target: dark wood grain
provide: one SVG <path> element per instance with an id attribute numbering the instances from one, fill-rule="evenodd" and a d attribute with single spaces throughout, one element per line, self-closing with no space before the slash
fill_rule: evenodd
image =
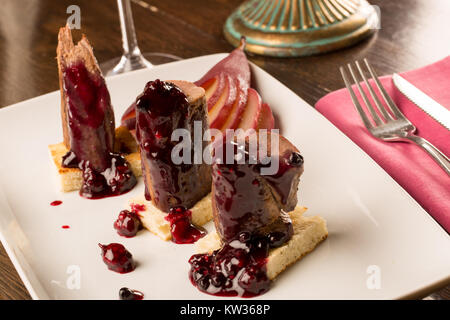
<path id="1" fill-rule="evenodd" d="M 420 67 L 450 54 L 450 39 L 449 32 L 450 2 L 446 0 L 372 0 L 371 3 L 381 7 L 382 29 L 373 37 L 353 47 L 336 52 L 318 56 L 300 58 L 280 59 L 255 56 L 249 56 L 250 60 L 270 73 L 312 105 L 325 94 L 343 86 L 338 70 L 339 65 L 367 56 L 381 75 Z M 58 82 L 55 58 L 58 28 L 67 20 L 66 8 L 75 3 L 81 7 L 82 30 L 93 44 L 97 58 L 100 62 L 108 60 L 121 54 L 120 32 L 116 0 L 42 0 L 38 1 L 20 0 L 3 0 L 0 12 L 0 108 L 58 89 Z M 242 1 L 236 0 L 133 0 L 133 10 L 140 47 L 143 52 L 166 52 L 185 58 L 220 52 L 229 52 L 232 48 L 222 36 L 222 28 L 226 18 Z M 0 299 L 30 299 L 28 294 L 3 248 L 0 245 Z M 432 296 L 449 298 L 450 287 Z"/>

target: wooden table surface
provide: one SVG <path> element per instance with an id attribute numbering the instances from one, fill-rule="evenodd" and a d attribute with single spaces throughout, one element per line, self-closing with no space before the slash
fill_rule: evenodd
<path id="1" fill-rule="evenodd" d="M 249 56 L 250 60 L 270 73 L 312 105 L 322 96 L 343 86 L 337 67 L 352 60 L 368 57 L 380 75 L 417 68 L 433 62 L 450 54 L 450 2 L 446 0 L 370 0 L 372 4 L 380 6 L 381 12 L 381 28 L 375 36 L 353 47 L 324 55 L 301 58 L 280 59 L 255 56 Z M 81 31 L 87 35 L 94 48 L 97 59 L 101 62 L 119 56 L 121 52 L 121 40 L 116 0 L 41 0 L 37 1 L 23 0 L 2 0 L 0 15 L 0 108 L 5 106 L 59 89 L 55 55 L 58 28 L 64 25 L 68 16 L 66 10 L 69 5 L 76 4 L 81 7 Z M 228 52 L 233 49 L 223 37 L 222 28 L 226 18 L 242 1 L 238 0 L 133 0 L 132 7 L 140 47 L 142 52 L 164 52 L 187 58 L 221 52 Z M 4 249 L 0 244 L 0 299 L 31 299 Z M 450 286 L 434 294 L 433 298 L 450 298 Z"/>

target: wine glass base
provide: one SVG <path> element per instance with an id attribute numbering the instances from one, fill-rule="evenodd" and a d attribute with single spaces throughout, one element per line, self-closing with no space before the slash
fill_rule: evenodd
<path id="1" fill-rule="evenodd" d="M 147 53 L 143 53 L 144 58 L 154 65 L 158 65 L 181 60 L 183 59 L 179 57 L 174 55 L 163 53 L 154 52 L 150 53 L 151 52 Z"/>
<path id="2" fill-rule="evenodd" d="M 158 53 L 145 53 L 142 55 L 130 57 L 125 56 L 117 57 L 100 64 L 100 68 L 105 76 L 110 76 L 127 72 L 141 69 L 146 68 L 151 68 L 155 65 L 158 65 L 175 61 L 181 60 L 181 58 L 174 55 L 162 53 Z"/>

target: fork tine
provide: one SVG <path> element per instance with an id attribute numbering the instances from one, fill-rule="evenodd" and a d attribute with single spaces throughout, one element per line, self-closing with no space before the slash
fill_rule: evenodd
<path id="1" fill-rule="evenodd" d="M 356 61 L 356 65 L 365 83 L 376 106 L 383 116 L 385 120 L 389 121 L 390 120 L 394 120 L 394 119 L 391 115 L 385 108 L 379 99 L 372 86 L 370 85 L 368 80 L 360 65 L 359 61 Z"/>
<path id="2" fill-rule="evenodd" d="M 373 127 L 367 116 L 364 111 L 359 102 L 351 86 L 350 82 L 347 77 L 347 74 L 344 69 L 341 65 L 340 70 L 341 74 L 345 84 L 351 96 L 351 98 L 355 107 L 361 118 L 365 126 L 368 130 L 372 129 Z"/>
<path id="3" fill-rule="evenodd" d="M 370 73 L 373 80 L 374 80 L 377 87 L 393 114 L 398 118 L 396 119 L 402 119 L 407 120 L 405 116 L 403 114 L 398 108 L 394 102 L 388 94 L 385 89 L 382 85 L 374 69 L 372 68 L 367 59 L 363 59 Z"/>
<path id="4" fill-rule="evenodd" d="M 360 84 L 360 82 L 355 75 L 355 74 L 351 65 L 349 64 L 348 63 L 348 68 L 359 91 L 365 103 L 367 108 L 371 114 L 373 119 L 375 122 L 377 126 L 382 125 L 383 123 L 381 119 L 376 112 L 366 94 L 362 88 Z M 357 61 L 356 64 L 358 65 Z"/>

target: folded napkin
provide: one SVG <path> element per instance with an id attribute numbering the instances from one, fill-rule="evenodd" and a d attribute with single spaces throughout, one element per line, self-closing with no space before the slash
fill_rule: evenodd
<path id="1" fill-rule="evenodd" d="M 347 89 L 341 89 L 327 95 L 317 102 L 316 108 L 338 128 L 357 144 L 370 156 L 414 198 L 446 231 L 450 233 L 450 178 L 430 156 L 418 146 L 412 143 L 394 142 L 385 142 L 372 137 L 364 126 L 352 102 Z M 407 118 L 416 126 L 418 135 L 426 139 L 448 156 L 450 156 L 450 132 L 412 103 L 395 88 L 390 75 L 380 79 L 382 83 L 391 97 Z M 438 62 L 420 69 L 403 73 L 402 76 L 439 103 L 450 110 L 450 56 Z M 362 100 L 356 88 L 354 89 L 362 105 Z M 367 88 L 363 86 L 368 96 Z"/>

